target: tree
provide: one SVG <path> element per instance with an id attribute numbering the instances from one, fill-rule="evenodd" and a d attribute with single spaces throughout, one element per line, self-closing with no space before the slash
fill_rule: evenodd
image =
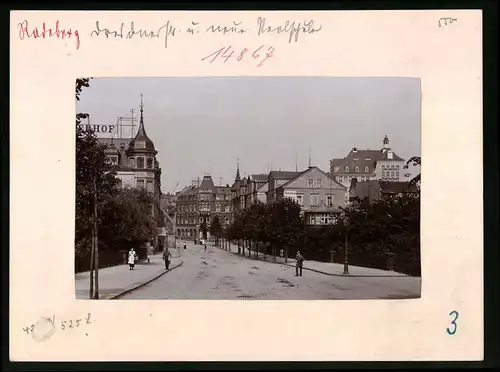
<path id="1" fill-rule="evenodd" d="M 414 166 L 412 167 L 421 166 L 421 157 L 413 156 L 415 157 L 411 157 L 406 163 L 404 167 L 404 169 L 409 169 L 409 166 Z M 420 173 L 414 177 L 410 180 L 410 184 L 415 185 L 416 185 L 420 182 L 421 178 L 421 173 Z"/>
<path id="2" fill-rule="evenodd" d="M 148 241 L 152 236 L 154 225 L 154 218 L 151 213 L 151 204 L 153 201 L 152 195 L 143 189 L 132 189 L 126 188 L 113 195 L 108 195 L 103 202 L 100 208 L 100 216 L 99 220 L 100 226 L 100 240 L 105 247 L 117 250 L 127 250 L 132 247 L 137 249 L 142 244 Z"/>
<path id="3" fill-rule="evenodd" d="M 208 228 L 206 223 L 204 219 L 203 221 L 200 225 L 200 230 L 202 233 L 203 239 L 206 239 L 207 237 Z"/>
<path id="4" fill-rule="evenodd" d="M 210 227 L 210 234 L 215 237 L 216 241 L 215 244 L 218 245 L 219 243 L 219 239 L 222 235 L 222 227 L 220 223 L 219 216 L 216 215 L 212 220 Z"/>

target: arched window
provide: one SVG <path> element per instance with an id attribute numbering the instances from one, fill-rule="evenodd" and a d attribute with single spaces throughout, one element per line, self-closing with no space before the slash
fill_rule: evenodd
<path id="1" fill-rule="evenodd" d="M 137 168 L 144 168 L 144 158 L 142 157 L 137 157 Z"/>
<path id="2" fill-rule="evenodd" d="M 345 170 L 346 173 L 349 172 L 349 167 L 347 166 L 346 165 Z"/>
<path id="3" fill-rule="evenodd" d="M 358 173 L 359 172 L 359 168 L 357 165 L 355 168 L 355 172 Z"/>
<path id="4" fill-rule="evenodd" d="M 365 166 L 365 173 L 368 173 L 369 171 L 369 167 L 367 166 Z"/>

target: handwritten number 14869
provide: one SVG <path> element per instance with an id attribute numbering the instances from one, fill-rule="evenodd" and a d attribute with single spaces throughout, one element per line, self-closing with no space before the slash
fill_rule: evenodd
<path id="1" fill-rule="evenodd" d="M 210 64 L 214 62 L 219 58 L 225 63 L 230 59 L 233 58 L 238 62 L 242 61 L 245 57 L 249 57 L 254 60 L 258 60 L 259 62 L 257 66 L 258 67 L 262 66 L 265 61 L 273 56 L 274 49 L 273 47 L 269 47 L 266 49 L 264 45 L 254 50 L 249 50 L 248 48 L 244 48 L 240 50 L 236 50 L 231 46 L 221 48 L 205 57 L 200 60 L 204 61 L 207 60 Z"/>

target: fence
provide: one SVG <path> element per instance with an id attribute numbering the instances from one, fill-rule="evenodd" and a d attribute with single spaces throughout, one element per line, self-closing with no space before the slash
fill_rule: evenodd
<path id="1" fill-rule="evenodd" d="M 103 268 L 120 265 L 122 264 L 126 264 L 128 259 L 128 250 L 113 250 L 109 249 L 107 250 L 99 250 L 99 268 Z M 90 261 L 91 257 L 90 253 L 83 256 L 75 256 L 75 273 L 85 272 L 90 270 Z M 147 252 L 145 248 L 140 248 L 136 250 L 140 261 L 147 258 Z"/>
<path id="2" fill-rule="evenodd" d="M 296 246 L 292 246 L 288 248 L 288 258 L 294 258 L 299 249 L 303 255 L 308 261 L 331 262 L 343 264 L 345 260 L 345 251 L 343 246 L 336 246 L 332 253 L 331 245 L 313 244 L 303 244 Z M 350 265 L 384 270 L 388 269 L 388 255 L 381 252 L 365 251 L 359 247 L 351 246 L 348 253 L 348 262 Z M 399 252 L 396 250 L 394 257 L 394 265 L 392 269 L 393 271 L 413 276 L 421 276 L 421 271 L 420 256 L 418 252 L 412 254 L 406 251 Z M 259 252 L 271 256 L 273 251 L 269 244 L 259 243 Z M 280 248 L 277 248 L 275 254 L 280 257 Z M 252 251 L 256 246 L 252 243 Z M 282 246 L 284 255 L 286 249 Z M 236 240 L 232 245 L 237 246 Z M 239 246 L 244 246 L 241 242 Z M 246 253 L 248 248 L 244 248 Z"/>

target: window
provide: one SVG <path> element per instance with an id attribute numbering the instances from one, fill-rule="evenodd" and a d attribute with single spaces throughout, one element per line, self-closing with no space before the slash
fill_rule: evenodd
<path id="1" fill-rule="evenodd" d="M 338 178 L 339 182 L 343 182 L 344 178 L 343 176 L 339 176 Z"/>
<path id="2" fill-rule="evenodd" d="M 151 158 L 147 158 L 147 168 L 151 168 L 149 169 L 153 168 L 153 159 Z"/>
<path id="3" fill-rule="evenodd" d="M 346 166 L 345 168 L 345 172 L 348 173 L 349 171 L 349 167 Z"/>
<path id="4" fill-rule="evenodd" d="M 302 206 L 303 204 L 303 199 L 302 195 L 297 195 L 297 203 Z"/>
<path id="5" fill-rule="evenodd" d="M 315 188 L 321 188 L 321 179 L 316 179 L 315 182 Z"/>
<path id="6" fill-rule="evenodd" d="M 327 198 L 327 204 L 328 206 L 332 206 L 333 204 L 333 197 L 332 195 L 328 195 Z"/>
<path id="7" fill-rule="evenodd" d="M 153 192 L 153 182 L 152 180 L 148 180 L 147 183 L 147 191 L 149 192 Z"/>
<path id="8" fill-rule="evenodd" d="M 229 223 L 229 218 L 226 217 L 225 220 L 225 224 L 228 225 Z"/>
<path id="9" fill-rule="evenodd" d="M 313 180 L 312 179 L 308 179 L 308 187 L 311 188 L 313 187 Z"/>
<path id="10" fill-rule="evenodd" d="M 134 158 L 129 158 L 128 164 L 129 162 L 129 167 L 132 167 L 133 169 L 134 165 Z"/>
<path id="11" fill-rule="evenodd" d="M 369 171 L 369 167 L 367 166 L 365 166 L 365 171 L 363 172 L 368 173 Z"/>
<path id="12" fill-rule="evenodd" d="M 399 171 L 396 171 L 396 178 L 399 178 Z"/>
<path id="13" fill-rule="evenodd" d="M 386 165 L 382 165 L 382 169 L 385 170 L 386 169 Z"/>
<path id="14" fill-rule="evenodd" d="M 393 178 L 394 178 L 394 171 L 391 171 L 390 173 L 390 177 Z"/>
<path id="15" fill-rule="evenodd" d="M 355 173 L 359 173 L 359 168 L 357 165 L 355 168 Z"/>
<path id="16" fill-rule="evenodd" d="M 141 179 L 142 180 L 137 180 L 137 187 L 140 188 L 144 188 L 145 186 L 145 181 Z"/>
<path id="17" fill-rule="evenodd" d="M 311 195 L 311 205 L 313 206 L 317 206 L 318 204 L 318 195 Z"/>
<path id="18" fill-rule="evenodd" d="M 144 158 L 142 157 L 137 157 L 137 168 L 144 168 Z"/>
<path id="19" fill-rule="evenodd" d="M 310 224 L 313 225 L 315 224 L 315 217 L 311 215 L 310 218 Z"/>
<path id="20" fill-rule="evenodd" d="M 216 212 L 220 212 L 221 211 L 221 207 L 220 204 L 217 203 L 216 206 Z"/>
<path id="21" fill-rule="evenodd" d="M 223 200 L 224 195 L 223 194 L 220 194 L 216 195 L 216 200 Z"/>
<path id="22" fill-rule="evenodd" d="M 242 198 L 241 197 L 240 203 L 241 209 L 244 209 L 245 207 L 244 199 Z"/>
<path id="23" fill-rule="evenodd" d="M 396 165 L 396 170 L 399 170 L 400 166 L 398 165 Z"/>
<path id="24" fill-rule="evenodd" d="M 225 206 L 225 211 L 226 213 L 230 212 L 230 207 L 229 206 Z"/>

